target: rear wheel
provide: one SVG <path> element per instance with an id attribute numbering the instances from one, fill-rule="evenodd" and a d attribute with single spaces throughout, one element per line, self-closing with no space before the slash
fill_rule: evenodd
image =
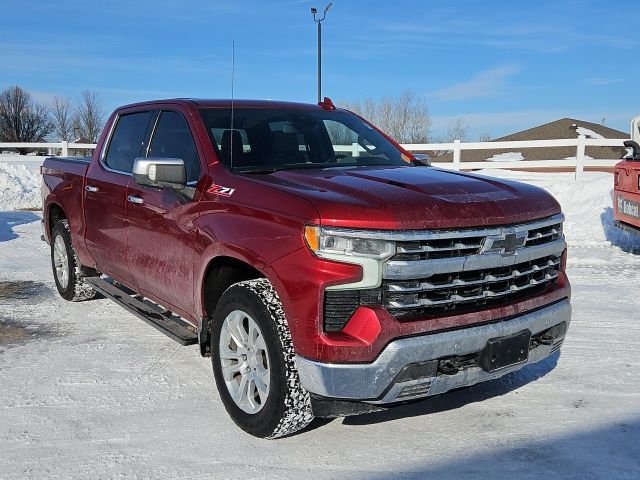
<path id="1" fill-rule="evenodd" d="M 249 434 L 263 438 L 276 438 L 291 434 L 307 426 L 313 419 L 309 393 L 302 388 L 294 362 L 295 354 L 288 327 L 280 301 L 271 283 L 266 278 L 235 283 L 222 295 L 212 321 L 211 351 L 213 368 L 218 390 L 227 411 L 235 423 Z"/>
<path id="2" fill-rule="evenodd" d="M 69 226 L 67 220 L 60 220 L 55 223 L 52 229 L 51 236 L 51 260 L 54 277 L 57 289 L 61 296 L 65 299 L 71 301 L 79 301 L 91 299 L 96 295 L 96 291 L 83 281 L 85 277 L 96 276 L 100 273 L 93 269 L 85 267 L 81 265 L 73 248 Z"/>

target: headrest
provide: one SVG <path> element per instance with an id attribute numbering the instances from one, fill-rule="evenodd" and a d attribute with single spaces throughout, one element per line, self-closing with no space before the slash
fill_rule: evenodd
<path id="1" fill-rule="evenodd" d="M 227 129 L 223 131 L 221 142 L 221 149 L 225 151 L 230 151 L 233 142 L 234 149 L 237 149 L 243 145 L 242 135 L 241 137 L 240 131 Z"/>
<path id="2" fill-rule="evenodd" d="M 274 153 L 283 154 L 300 154 L 299 147 L 298 135 L 295 133 L 273 132 L 272 135 L 272 148 Z"/>

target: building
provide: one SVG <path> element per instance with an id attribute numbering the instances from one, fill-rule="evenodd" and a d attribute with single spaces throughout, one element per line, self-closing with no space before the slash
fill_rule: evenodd
<path id="1" fill-rule="evenodd" d="M 492 142 L 563 139 L 576 138 L 580 133 L 589 138 L 628 139 L 630 134 L 598 124 L 570 118 L 564 118 L 555 121 L 492 140 Z M 461 161 L 508 160 L 554 160 L 575 157 L 576 153 L 576 147 L 546 147 L 544 148 L 505 149 L 477 150 L 465 150 L 461 152 Z M 600 147 L 586 146 L 586 156 L 596 159 L 620 159 L 627 153 L 624 147 Z M 452 153 L 448 152 L 437 159 L 439 161 L 452 161 Z"/>

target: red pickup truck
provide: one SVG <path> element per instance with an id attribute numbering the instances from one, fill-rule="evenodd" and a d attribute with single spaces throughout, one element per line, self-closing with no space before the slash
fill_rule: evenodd
<path id="1" fill-rule="evenodd" d="M 531 185 L 427 167 L 369 122 L 335 106 L 327 99 L 317 105 L 260 101 L 176 100 L 141 103 L 119 108 L 110 116 L 92 159 L 48 158 L 43 164 L 43 224 L 58 292 L 69 301 L 86 300 L 100 292 L 179 342 L 199 345 L 201 355 L 211 357 L 217 387 L 226 409 L 238 426 L 254 436 L 274 438 L 300 430 L 314 418 L 362 413 L 497 378 L 559 351 L 571 317 L 570 286 L 565 273 L 566 250 L 560 206 L 549 194 Z"/>

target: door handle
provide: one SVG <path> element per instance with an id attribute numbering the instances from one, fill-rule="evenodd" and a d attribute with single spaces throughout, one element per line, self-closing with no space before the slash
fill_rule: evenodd
<path id="1" fill-rule="evenodd" d="M 137 196 L 131 195 L 130 194 L 127 198 L 129 202 L 139 205 L 144 203 L 144 200 L 141 198 Z"/>
<path id="2" fill-rule="evenodd" d="M 94 193 L 98 192 L 98 188 L 94 186 L 88 185 L 86 187 L 85 185 L 85 190 L 90 193 Z"/>

